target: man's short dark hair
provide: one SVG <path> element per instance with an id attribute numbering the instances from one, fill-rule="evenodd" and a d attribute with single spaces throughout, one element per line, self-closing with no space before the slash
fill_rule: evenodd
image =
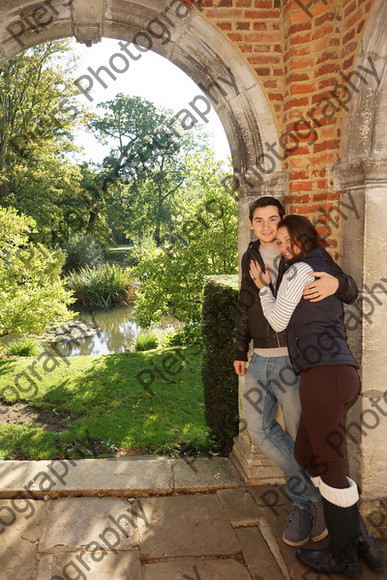
<path id="1" fill-rule="evenodd" d="M 285 210 L 283 206 L 279 200 L 271 196 L 264 196 L 259 198 L 250 204 L 249 209 L 249 218 L 251 222 L 253 219 L 255 209 L 259 207 L 276 206 L 278 209 L 280 217 L 283 218 L 284 214 L 285 214 Z"/>

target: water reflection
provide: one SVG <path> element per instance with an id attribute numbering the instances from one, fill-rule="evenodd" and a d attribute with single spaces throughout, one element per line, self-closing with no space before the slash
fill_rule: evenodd
<path id="1" fill-rule="evenodd" d="M 69 341 L 60 342 L 56 344 L 56 348 L 61 354 L 73 356 L 86 355 L 96 355 L 120 353 L 133 349 L 136 339 L 142 329 L 131 317 L 134 309 L 133 305 L 124 307 L 118 307 L 108 311 L 80 312 L 77 319 L 94 325 L 98 327 L 98 332 L 92 336 L 82 336 L 79 338 L 74 338 L 69 345 Z M 174 325 L 177 322 L 171 317 L 163 321 L 164 322 L 158 328 L 166 328 Z"/>

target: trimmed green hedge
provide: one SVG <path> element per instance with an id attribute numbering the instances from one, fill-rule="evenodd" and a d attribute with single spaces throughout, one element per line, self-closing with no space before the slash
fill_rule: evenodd
<path id="1" fill-rule="evenodd" d="M 222 453 L 230 454 L 233 443 L 233 438 L 238 435 L 239 420 L 238 399 L 238 378 L 233 367 L 233 344 L 238 288 L 238 276 L 207 276 L 204 290 L 203 305 L 203 318 L 202 322 L 204 351 L 202 374 L 206 411 L 206 418 L 214 438 Z"/>

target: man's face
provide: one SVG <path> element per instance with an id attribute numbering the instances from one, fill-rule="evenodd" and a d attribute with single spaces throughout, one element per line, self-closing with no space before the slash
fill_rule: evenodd
<path id="1" fill-rule="evenodd" d="M 252 222 L 249 218 L 249 225 L 251 230 L 253 230 L 256 237 L 263 244 L 271 244 L 276 241 L 277 226 L 280 220 L 281 220 L 277 206 L 268 206 L 264 207 L 259 207 L 255 209 Z"/>

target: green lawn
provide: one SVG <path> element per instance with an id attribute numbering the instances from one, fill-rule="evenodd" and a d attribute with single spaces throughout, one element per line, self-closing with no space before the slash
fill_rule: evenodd
<path id="1" fill-rule="evenodd" d="M 47 351 L 36 358 L 13 359 L 0 361 L 0 401 L 8 403 L 0 417 L 0 459 L 39 459 L 113 456 L 125 452 L 148 452 L 169 453 L 193 447 L 206 449 L 210 447 L 208 428 L 205 422 L 201 373 L 201 354 L 195 348 L 169 348 L 161 350 L 113 355 L 60 358 L 49 358 Z M 19 405 L 24 402 L 25 411 L 39 412 L 39 419 L 30 424 L 22 415 L 8 423 L 11 411 L 15 409 L 15 392 L 19 393 Z M 57 432 L 44 428 L 44 419 L 48 416 L 58 419 Z M 36 386 L 31 385 L 34 378 Z"/>

